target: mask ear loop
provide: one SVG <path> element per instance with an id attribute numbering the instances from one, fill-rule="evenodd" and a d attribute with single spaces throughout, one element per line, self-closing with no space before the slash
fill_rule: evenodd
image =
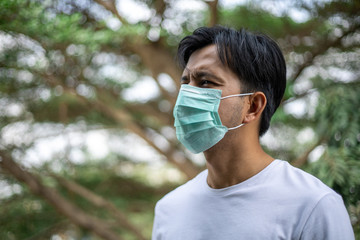
<path id="1" fill-rule="evenodd" d="M 243 123 L 239 125 L 231 128 L 228 128 L 229 131 L 232 130 L 239 128 L 244 125 L 246 124 L 244 123 Z"/>
<path id="2" fill-rule="evenodd" d="M 241 94 L 229 95 L 227 96 L 219 98 L 222 100 L 228 98 L 240 96 L 247 96 L 255 94 L 253 93 L 245 93 Z"/>
<path id="3" fill-rule="evenodd" d="M 255 94 L 253 93 L 244 93 L 242 94 L 238 94 L 230 95 L 223 97 L 219 98 L 222 100 L 228 98 L 240 96 L 247 96 Z M 234 127 L 228 128 L 229 132 L 231 130 L 234 130 L 241 127 L 242 126 L 246 124 L 243 123 L 239 125 Z"/>

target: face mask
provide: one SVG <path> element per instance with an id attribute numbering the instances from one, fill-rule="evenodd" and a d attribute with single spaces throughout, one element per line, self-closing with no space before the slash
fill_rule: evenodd
<path id="1" fill-rule="evenodd" d="M 245 124 L 241 124 L 235 127 L 228 128 L 222 124 L 218 113 L 218 109 L 220 104 L 220 100 L 233 97 L 252 95 L 254 93 L 248 93 L 232 95 L 221 97 L 222 91 L 217 89 L 201 88 L 183 84 L 181 87 L 174 109 L 173 113 L 175 120 L 174 126 L 176 127 L 176 134 L 179 141 L 189 150 L 194 153 L 200 153 L 210 148 L 220 141 L 223 138 L 227 131 L 237 129 Z"/>

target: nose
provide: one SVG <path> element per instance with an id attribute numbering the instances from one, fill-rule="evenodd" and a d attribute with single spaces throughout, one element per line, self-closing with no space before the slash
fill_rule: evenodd
<path id="1" fill-rule="evenodd" d="M 196 84 L 197 84 L 195 79 L 191 76 L 185 78 L 184 77 L 182 78 L 181 83 L 182 84 L 184 84 L 192 86 L 196 86 Z"/>
<path id="2" fill-rule="evenodd" d="M 187 84 L 191 86 L 196 86 L 196 81 L 194 79 L 190 79 L 189 83 Z"/>

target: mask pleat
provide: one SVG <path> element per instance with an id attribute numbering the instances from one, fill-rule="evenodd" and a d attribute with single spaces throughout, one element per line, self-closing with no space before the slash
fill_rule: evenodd
<path id="1" fill-rule="evenodd" d="M 222 127 L 220 128 L 212 127 L 203 131 L 198 131 L 202 133 L 200 134 L 190 135 L 188 134 L 184 135 L 180 134 L 178 135 L 177 133 L 177 137 L 184 143 L 185 147 L 189 149 L 190 151 L 194 153 L 198 153 L 210 148 L 220 141 L 224 136 L 226 132 L 226 130 Z"/>
<path id="2" fill-rule="evenodd" d="M 187 98 L 184 97 L 178 102 L 177 103 L 178 106 L 181 106 L 186 108 L 188 107 L 202 110 L 209 111 L 216 111 L 218 106 L 218 104 L 214 104 L 214 100 L 210 101 L 204 101 L 200 102 L 203 104 L 198 104 L 199 102 L 199 100 L 194 98 L 187 97 Z M 219 100 L 218 101 L 219 103 Z"/>
<path id="3" fill-rule="evenodd" d="M 176 127 L 183 125 L 193 124 L 193 123 L 210 121 L 214 120 L 213 117 L 210 112 L 205 112 L 196 114 L 190 115 L 188 115 L 181 117 L 179 115 L 178 119 L 175 120 L 175 124 L 173 125 Z"/>
<path id="4" fill-rule="evenodd" d="M 187 125 L 183 125 L 176 128 L 178 128 L 177 133 L 182 134 L 188 134 L 201 131 L 214 127 L 214 125 L 211 120 L 206 122 L 196 123 Z"/>

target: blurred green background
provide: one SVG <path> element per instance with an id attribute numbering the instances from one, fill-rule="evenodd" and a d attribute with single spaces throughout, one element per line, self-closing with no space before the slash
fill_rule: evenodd
<path id="1" fill-rule="evenodd" d="M 260 141 L 270 155 L 282 159 L 315 175 L 343 196 L 357 237 L 360 240 L 360 12 L 360 1 L 263 0 L 246 1 L 146 0 L 31 0 L 0 0 L 0 239 L 53 239 L 150 239 L 155 203 L 165 194 L 194 176 L 204 168 L 204 156 L 190 154 L 177 142 L 173 126 L 172 108 L 175 103 L 181 71 L 174 60 L 178 42 L 198 27 L 219 24 L 266 33 L 278 42 L 285 55 L 288 68 L 286 93 L 280 107 L 273 118 L 270 130 Z"/>

